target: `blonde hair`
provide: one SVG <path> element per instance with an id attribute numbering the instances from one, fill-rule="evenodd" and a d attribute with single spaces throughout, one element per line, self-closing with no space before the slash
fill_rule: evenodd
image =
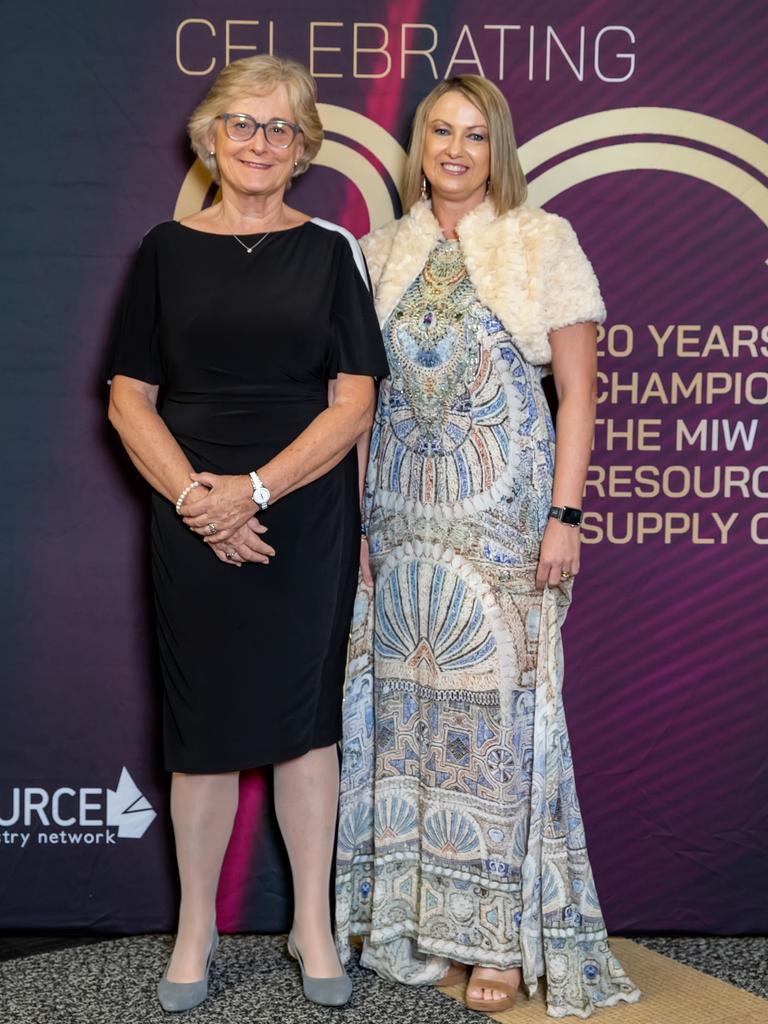
<path id="1" fill-rule="evenodd" d="M 293 177 L 304 173 L 320 149 L 323 138 L 323 130 L 316 106 L 316 85 L 306 68 L 296 61 L 267 55 L 257 55 L 232 62 L 220 72 L 205 97 L 192 114 L 188 123 L 188 132 L 193 151 L 206 167 L 215 182 L 220 181 L 216 159 L 210 153 L 210 140 L 217 116 L 227 112 L 230 101 L 248 94 L 262 97 L 284 84 L 292 108 L 295 121 L 302 130 L 304 149 L 297 162 Z"/>
<path id="2" fill-rule="evenodd" d="M 404 174 L 402 196 L 403 211 L 407 213 L 420 198 L 423 176 L 423 154 L 429 115 L 436 102 L 445 94 L 452 91 L 459 92 L 483 114 L 489 131 L 490 151 L 490 181 L 488 196 L 494 204 L 498 216 L 524 203 L 527 195 L 527 184 L 518 155 L 510 109 L 506 99 L 499 89 L 486 79 L 475 75 L 461 75 L 449 78 L 437 85 L 418 105 L 412 123 L 411 139 Z"/>

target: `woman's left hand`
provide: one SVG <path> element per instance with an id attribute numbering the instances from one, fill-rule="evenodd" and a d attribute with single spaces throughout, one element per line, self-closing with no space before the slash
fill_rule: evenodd
<path id="1" fill-rule="evenodd" d="M 545 586 L 560 586 L 566 581 L 577 575 L 580 567 L 580 530 L 564 524 L 551 517 L 546 527 L 541 544 L 536 576 L 536 589 L 543 590 Z"/>
<path id="2" fill-rule="evenodd" d="M 216 537 L 211 538 L 208 543 L 212 551 L 221 562 L 239 567 L 247 563 L 256 563 L 269 564 L 270 558 L 275 556 L 276 552 L 261 536 L 266 530 L 254 515 L 245 525 L 241 527 L 226 541 L 218 541 Z"/>
<path id="3" fill-rule="evenodd" d="M 202 485 L 191 492 L 195 497 L 193 501 L 186 501 L 180 510 L 185 524 L 207 541 L 225 541 L 256 513 L 256 508 L 251 499 L 252 489 L 248 475 L 219 475 L 205 472 L 191 474 L 191 479 Z M 199 495 L 203 488 L 207 488 L 207 494 Z M 210 526 L 216 527 L 212 532 Z"/>

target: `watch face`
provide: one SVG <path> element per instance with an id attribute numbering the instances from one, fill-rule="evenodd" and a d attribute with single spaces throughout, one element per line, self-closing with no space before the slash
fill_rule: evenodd
<path id="1" fill-rule="evenodd" d="M 581 522 L 582 514 L 580 510 L 568 507 L 564 507 L 561 516 L 561 522 L 567 525 L 574 526 L 578 526 Z"/>

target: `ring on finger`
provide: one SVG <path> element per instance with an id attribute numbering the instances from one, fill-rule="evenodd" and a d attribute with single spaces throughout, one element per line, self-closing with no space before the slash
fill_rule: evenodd
<path id="1" fill-rule="evenodd" d="M 232 550 L 225 552 L 226 558 L 231 560 L 235 558 L 236 556 L 236 552 Z"/>
<path id="2" fill-rule="evenodd" d="M 567 580 L 571 578 L 573 574 L 569 571 L 563 570 L 560 573 L 560 578 L 563 580 Z"/>
<path id="3" fill-rule="evenodd" d="M 211 522 L 206 527 L 207 533 L 211 536 L 215 535 L 219 531 L 215 523 Z"/>

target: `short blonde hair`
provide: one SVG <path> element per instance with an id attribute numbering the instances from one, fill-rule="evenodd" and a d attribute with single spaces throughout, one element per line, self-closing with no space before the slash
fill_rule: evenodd
<path id="1" fill-rule="evenodd" d="M 490 151 L 490 174 L 489 197 L 494 204 L 498 216 L 524 203 L 527 195 L 527 184 L 518 155 L 510 109 L 506 99 L 499 89 L 487 79 L 474 75 L 462 75 L 449 78 L 437 85 L 420 103 L 413 118 L 411 138 L 403 181 L 402 204 L 405 213 L 420 199 L 423 174 L 423 154 L 429 115 L 437 100 L 450 91 L 458 91 L 483 113 L 489 131 Z"/>
<path id="2" fill-rule="evenodd" d="M 210 141 L 216 117 L 226 112 L 230 101 L 247 94 L 262 96 L 270 93 L 281 85 L 285 86 L 292 108 L 295 121 L 302 130 L 304 149 L 293 174 L 293 178 L 305 172 L 320 149 L 323 138 L 323 130 L 316 106 L 316 88 L 314 80 L 307 69 L 298 62 L 265 54 L 241 59 L 231 63 L 220 72 L 205 97 L 192 114 L 188 123 L 188 132 L 193 151 L 206 167 L 215 182 L 220 182 L 215 156 L 210 156 Z"/>

